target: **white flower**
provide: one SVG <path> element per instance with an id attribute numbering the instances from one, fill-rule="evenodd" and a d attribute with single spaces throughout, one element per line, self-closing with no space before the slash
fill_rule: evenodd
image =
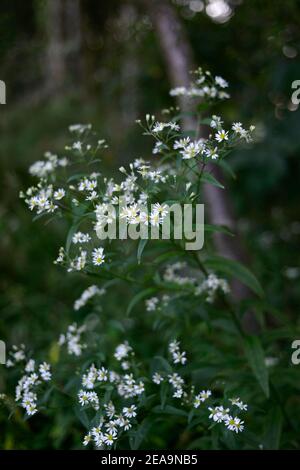
<path id="1" fill-rule="evenodd" d="M 88 395 L 89 403 L 91 403 L 96 411 L 97 410 L 99 409 L 99 399 L 96 393 L 97 392 L 88 392 Z"/>
<path id="2" fill-rule="evenodd" d="M 153 213 L 157 213 L 158 214 L 163 218 L 168 214 L 169 210 L 168 204 L 167 206 L 166 204 L 154 203 L 156 204 L 152 205 Z"/>
<path id="3" fill-rule="evenodd" d="M 214 408 L 208 407 L 208 410 L 212 413 L 209 415 L 209 419 L 213 419 L 214 422 L 220 423 L 227 420 L 229 416 L 229 408 L 225 409 L 224 410 L 223 406 L 218 406 Z"/>
<path id="4" fill-rule="evenodd" d="M 100 370 L 98 370 L 97 375 L 97 380 L 101 382 L 109 380 L 108 379 L 108 373 L 107 369 L 106 369 L 103 367 L 102 366 Z"/>
<path id="5" fill-rule="evenodd" d="M 179 349 L 180 343 L 176 340 L 172 340 L 174 341 L 170 342 L 169 347 L 169 351 L 172 355 L 175 351 L 176 353 Z"/>
<path id="6" fill-rule="evenodd" d="M 153 374 L 152 379 L 155 384 L 159 385 L 164 379 L 160 374 L 156 372 L 156 373 Z"/>
<path id="7" fill-rule="evenodd" d="M 88 392 L 84 390 L 80 390 L 78 394 L 79 403 L 83 406 L 87 405 L 89 402 L 89 392 Z"/>
<path id="8" fill-rule="evenodd" d="M 104 407 L 106 411 L 106 415 L 111 419 L 115 416 L 116 410 L 114 405 L 111 400 L 109 403 L 104 405 Z"/>
<path id="9" fill-rule="evenodd" d="M 212 394 L 211 390 L 203 390 L 203 391 L 199 393 L 200 400 L 203 402 L 207 400 L 211 395 Z"/>
<path id="10" fill-rule="evenodd" d="M 215 134 L 215 138 L 218 142 L 222 142 L 224 140 L 228 140 L 228 131 L 226 131 L 222 129 Z"/>
<path id="11" fill-rule="evenodd" d="M 183 365 L 185 364 L 187 360 L 186 356 L 186 352 L 184 350 L 183 352 L 177 351 L 179 352 L 174 352 L 173 356 L 173 360 L 175 364 L 179 363 Z"/>
<path id="12" fill-rule="evenodd" d="M 90 404 L 97 410 L 99 409 L 99 399 L 96 393 L 96 392 L 87 391 L 83 390 L 80 390 L 78 394 L 79 403 L 83 406 Z"/>
<path id="13" fill-rule="evenodd" d="M 152 226 L 157 227 L 161 224 L 162 220 L 159 213 L 157 212 L 151 212 L 150 217 L 150 222 Z"/>
<path id="14" fill-rule="evenodd" d="M 107 446 L 111 446 L 113 444 L 117 437 L 116 434 L 110 433 L 106 433 L 104 434 L 103 435 L 103 440 L 104 444 L 109 445 Z"/>
<path id="15" fill-rule="evenodd" d="M 175 388 L 179 388 L 178 389 L 182 388 L 184 381 L 181 376 L 180 377 L 178 373 L 173 373 L 168 375 L 168 380 L 171 385 Z"/>
<path id="16" fill-rule="evenodd" d="M 123 370 L 127 370 L 130 369 L 130 363 L 127 361 L 122 361 L 121 364 L 121 366 Z"/>
<path id="17" fill-rule="evenodd" d="M 157 154 L 161 152 L 163 145 L 163 143 L 159 141 L 158 140 L 155 144 L 155 145 L 152 151 L 153 154 Z"/>
<path id="18" fill-rule="evenodd" d="M 31 359 L 30 359 L 26 365 L 25 367 L 25 371 L 28 372 L 33 372 L 35 368 L 35 360 Z"/>
<path id="19" fill-rule="evenodd" d="M 75 150 L 81 151 L 82 149 L 82 143 L 79 141 L 77 141 L 72 144 L 72 148 Z"/>
<path id="20" fill-rule="evenodd" d="M 232 405 L 238 406 L 237 407 L 240 409 L 244 411 L 247 411 L 248 405 L 243 403 L 239 398 L 233 398 L 231 399 L 228 400 L 232 403 Z"/>
<path id="21" fill-rule="evenodd" d="M 70 272 L 74 270 L 79 271 L 83 270 L 86 264 L 87 254 L 87 252 L 83 250 L 81 250 L 80 253 L 79 257 L 78 255 L 74 260 L 72 260 L 68 269 L 68 272 Z"/>
<path id="22" fill-rule="evenodd" d="M 187 360 L 186 356 L 186 352 L 180 352 L 179 347 L 180 344 L 176 339 L 169 344 L 169 351 L 172 355 L 173 361 L 176 365 L 177 364 L 179 363 L 183 365 L 185 364 Z"/>
<path id="23" fill-rule="evenodd" d="M 65 190 L 62 188 L 59 189 L 54 192 L 54 199 L 59 200 L 61 200 L 65 195 Z"/>
<path id="24" fill-rule="evenodd" d="M 90 124 L 73 124 L 69 126 L 69 131 L 72 132 L 76 132 L 80 134 L 84 133 L 86 130 L 90 130 L 92 127 L 92 125 Z"/>
<path id="25" fill-rule="evenodd" d="M 105 427 L 107 431 L 108 432 L 114 435 L 116 435 L 117 431 L 116 422 L 114 421 L 109 421 L 109 422 L 105 424 Z"/>
<path id="26" fill-rule="evenodd" d="M 33 403 L 25 407 L 26 411 L 26 412 L 29 416 L 33 416 L 38 411 L 35 403 Z"/>
<path id="27" fill-rule="evenodd" d="M 86 195 L 86 200 L 88 201 L 92 201 L 98 198 L 98 195 L 96 191 L 91 191 L 87 197 Z"/>
<path id="28" fill-rule="evenodd" d="M 86 183 L 86 189 L 89 191 L 93 191 L 97 186 L 97 181 L 95 180 L 87 180 Z"/>
<path id="29" fill-rule="evenodd" d="M 232 124 L 232 130 L 236 133 L 241 134 L 245 131 L 241 123 L 239 122 L 237 122 Z"/>
<path id="30" fill-rule="evenodd" d="M 71 324 L 73 325 L 69 325 L 68 329 L 66 334 L 61 334 L 59 340 L 58 344 L 61 345 L 67 344 L 68 354 L 72 355 L 79 356 L 82 354 L 82 350 L 87 346 L 83 343 L 81 343 L 81 336 L 82 334 L 85 330 L 85 326 L 78 327 L 76 323 Z"/>
<path id="31" fill-rule="evenodd" d="M 94 265 L 99 266 L 103 264 L 105 260 L 104 250 L 101 246 L 100 248 L 95 248 L 92 253 L 93 263 Z"/>
<path id="32" fill-rule="evenodd" d="M 185 87 L 181 86 L 182 87 L 177 87 L 173 89 L 170 90 L 170 95 L 173 96 L 185 96 L 187 93 L 187 89 Z"/>
<path id="33" fill-rule="evenodd" d="M 114 357 L 119 361 L 120 361 L 128 356 L 129 352 L 133 351 L 126 340 L 125 342 L 117 346 L 116 351 L 115 349 Z"/>
<path id="34" fill-rule="evenodd" d="M 205 402 L 211 395 L 211 391 L 209 390 L 203 390 L 203 391 L 199 393 L 199 394 L 195 396 L 194 403 L 194 407 L 197 408 L 199 407 L 201 403 Z"/>
<path id="35" fill-rule="evenodd" d="M 86 234 L 81 232 L 77 232 L 73 235 L 72 240 L 72 241 L 74 244 L 83 243 L 88 243 L 91 239 L 90 235 L 87 232 Z"/>
<path id="36" fill-rule="evenodd" d="M 91 433 L 88 433 L 85 437 L 84 435 L 83 445 L 86 446 L 89 444 L 92 439 Z"/>
<path id="37" fill-rule="evenodd" d="M 173 394 L 174 399 L 175 398 L 182 398 L 182 397 L 184 393 L 182 388 L 176 388 Z"/>
<path id="38" fill-rule="evenodd" d="M 215 115 L 213 115 L 212 118 L 210 125 L 210 127 L 215 128 L 220 128 L 223 123 L 223 122 L 219 116 Z"/>
<path id="39" fill-rule="evenodd" d="M 219 418 L 220 414 L 217 408 L 208 407 L 208 409 L 210 412 L 209 419 L 213 419 L 213 421 L 218 422 L 219 422 Z M 197 406 L 200 406 L 200 400 L 197 401 L 199 401 L 199 405 Z"/>
<path id="40" fill-rule="evenodd" d="M 225 424 L 228 429 L 237 433 L 240 432 L 242 432 L 244 428 L 244 421 L 241 421 L 240 418 L 236 417 L 228 416 L 228 417 L 225 422 Z"/>
<path id="41" fill-rule="evenodd" d="M 45 381 L 49 381 L 51 378 L 50 365 L 48 363 L 44 362 L 39 366 L 39 371 L 43 380 Z"/>
<path id="42" fill-rule="evenodd" d="M 92 285 L 83 291 L 80 297 L 75 301 L 74 306 L 74 310 L 78 310 L 84 306 L 90 299 L 96 295 L 100 296 L 105 294 L 106 290 L 102 288 L 98 288 L 96 285 Z"/>
<path id="43" fill-rule="evenodd" d="M 173 147 L 175 150 L 181 148 L 186 148 L 190 142 L 190 138 L 188 137 L 177 140 L 175 140 Z"/>
<path id="44" fill-rule="evenodd" d="M 152 128 L 152 132 L 154 133 L 158 133 L 162 132 L 165 128 L 169 128 L 175 131 L 179 131 L 180 129 L 179 125 L 174 122 L 171 121 L 167 123 L 160 122 L 156 122 Z"/>
<path id="45" fill-rule="evenodd" d="M 215 79 L 216 84 L 220 86 L 221 88 L 225 88 L 228 87 L 228 82 L 226 80 L 219 76 L 216 76 Z"/>
<path id="46" fill-rule="evenodd" d="M 124 407 L 122 411 L 125 417 L 130 418 L 132 418 L 136 416 L 137 415 L 136 411 L 137 407 L 134 405 L 133 405 L 129 407 Z"/>
<path id="47" fill-rule="evenodd" d="M 158 133 L 162 131 L 165 127 L 165 123 L 160 122 L 156 122 L 152 129 L 152 130 L 154 133 Z"/>
<path id="48" fill-rule="evenodd" d="M 217 147 L 216 147 L 212 149 L 208 149 L 205 151 L 205 155 L 210 158 L 214 160 L 214 159 L 218 159 L 219 157 L 219 156 L 217 152 Z"/>
<path id="49" fill-rule="evenodd" d="M 129 430 L 132 426 L 129 420 L 124 418 L 125 417 L 121 416 L 118 419 L 118 425 L 124 429 L 125 431 Z"/>
<path id="50" fill-rule="evenodd" d="M 192 142 L 187 145 L 184 149 L 180 151 L 183 157 L 181 158 L 186 159 L 191 159 L 196 157 L 203 149 L 203 145 L 202 143 L 198 141 L 199 142 Z"/>

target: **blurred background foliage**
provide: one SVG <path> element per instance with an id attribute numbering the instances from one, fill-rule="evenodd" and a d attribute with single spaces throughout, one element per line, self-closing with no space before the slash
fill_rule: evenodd
<path id="1" fill-rule="evenodd" d="M 31 184 L 27 167 L 47 150 L 62 151 L 68 124 L 91 122 L 100 135 L 108 140 L 110 147 L 103 164 L 103 171 L 113 174 L 118 167 L 137 157 L 147 157 L 151 150 L 134 121 L 148 112 L 155 113 L 172 103 L 168 95 L 169 83 L 156 36 L 143 1 L 135 0 L 112 0 L 108 2 L 93 0 L 2 0 L 0 8 L 0 79 L 5 81 L 7 88 L 7 105 L 0 105 L 1 157 L 0 240 L 1 260 L 0 337 L 9 345 L 23 343 L 55 359 L 55 341 L 69 323 L 82 320 L 84 313 L 72 311 L 73 302 L 90 282 L 76 274 L 68 275 L 52 264 L 59 246 L 63 243 L 66 232 L 64 225 L 52 224 L 44 228 L 41 221 L 32 222 L 31 216 L 18 198 L 19 191 Z M 198 64 L 229 80 L 232 99 L 217 109 L 228 120 L 236 120 L 257 126 L 257 141 L 251 148 L 235 151 L 229 160 L 238 178 L 228 180 L 227 189 L 233 199 L 240 229 L 251 254 L 253 269 L 265 288 L 268 301 L 293 323 L 299 325 L 300 279 L 299 254 L 300 215 L 299 206 L 299 155 L 300 149 L 299 108 L 291 102 L 291 83 L 300 77 L 299 1 L 291 0 L 282 2 L 251 0 L 173 0 L 172 5 L 177 11 L 187 33 Z M 5 410 L 0 409 L 1 426 L 7 436 L 0 446 L 6 448 L 77 447 L 80 438 L 68 410 L 50 423 L 41 414 L 28 424 L 17 417 L 7 423 Z M 113 309 L 115 300 L 106 296 L 106 308 Z M 1 367 L 0 388 L 4 386 L 5 376 Z M 114 335 L 112 322 L 106 326 Z M 290 344 L 283 341 L 285 349 L 289 350 Z"/>

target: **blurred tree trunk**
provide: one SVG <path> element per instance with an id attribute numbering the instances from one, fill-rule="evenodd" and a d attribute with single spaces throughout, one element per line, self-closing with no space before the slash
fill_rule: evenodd
<path id="1" fill-rule="evenodd" d="M 139 70 L 137 57 L 136 44 L 133 25 L 134 25 L 137 17 L 136 9 L 131 4 L 125 4 L 121 6 L 120 15 L 119 27 L 124 30 L 122 34 L 130 34 L 130 38 L 126 42 L 121 59 L 120 71 L 121 79 L 121 93 L 120 102 L 122 126 L 125 129 L 128 125 L 136 120 L 138 116 L 138 72 Z"/>
<path id="2" fill-rule="evenodd" d="M 84 69 L 82 57 L 82 38 L 81 17 L 80 0 L 65 0 L 64 8 L 65 12 L 66 37 L 65 52 L 67 59 L 69 67 L 73 77 L 76 77 L 76 81 L 80 81 L 83 77 L 83 69 Z"/>
<path id="3" fill-rule="evenodd" d="M 46 5 L 46 15 L 45 17 L 48 40 L 47 44 L 46 63 L 46 87 L 49 93 L 54 93 L 61 90 L 65 82 L 66 73 L 65 52 L 63 32 L 63 4 L 62 0 L 47 0 Z"/>
<path id="4" fill-rule="evenodd" d="M 190 71 L 195 69 L 191 47 L 175 10 L 167 0 L 143 0 L 153 23 L 161 49 L 167 68 L 170 82 L 173 87 L 190 84 Z M 232 205 L 229 195 L 223 190 L 211 185 L 204 185 L 204 191 L 205 201 L 208 206 L 210 223 L 214 224 L 225 225 L 237 235 L 231 238 L 225 234 L 217 233 L 213 236 L 218 252 L 223 256 L 244 263 L 248 263 L 248 256 L 243 245 L 238 233 Z M 237 280 L 232 281 L 232 292 L 234 300 L 238 301 L 247 298 L 251 296 L 249 289 Z M 248 312 L 245 316 L 244 321 L 245 330 L 249 332 L 256 332 L 258 328 L 257 322 L 253 314 Z M 185 130 L 195 129 L 197 124 L 193 118 L 186 116 L 182 119 L 183 126 Z M 178 97 L 178 104 L 184 112 L 192 111 L 185 97 Z M 209 169 L 215 176 L 218 180 L 223 181 L 223 176 L 221 170 L 217 166 L 209 165 Z M 205 137 L 205 129 L 200 130 L 201 136 Z"/>

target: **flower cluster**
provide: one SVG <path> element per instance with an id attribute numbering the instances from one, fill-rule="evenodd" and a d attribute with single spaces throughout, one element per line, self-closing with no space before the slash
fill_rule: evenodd
<path id="1" fill-rule="evenodd" d="M 86 447 L 92 441 L 96 448 L 102 449 L 111 447 L 124 431 L 127 431 L 131 428 L 137 413 L 136 412 L 136 406 L 134 405 L 123 407 L 120 412 L 117 412 L 115 406 L 111 400 L 109 403 L 104 405 L 105 413 L 98 421 L 97 425 L 92 427 L 88 433 L 84 438 L 83 443 Z"/>
<path id="2" fill-rule="evenodd" d="M 95 296 L 101 296 L 105 294 L 105 289 L 97 287 L 96 285 L 91 285 L 91 286 L 84 290 L 81 295 L 74 303 L 74 310 L 78 310 L 85 306 L 89 300 Z"/>
<path id="3" fill-rule="evenodd" d="M 87 249 L 84 249 L 80 246 L 79 250 L 76 256 L 72 258 L 70 255 L 68 255 L 63 247 L 60 248 L 58 256 L 54 263 L 64 265 L 67 267 L 68 272 L 78 271 L 82 271 L 89 267 L 95 266 L 97 267 L 103 264 L 105 260 L 104 248 L 102 247 L 95 248 L 91 251 Z M 86 240 L 85 244 L 86 243 L 91 240 Z"/>
<path id="4" fill-rule="evenodd" d="M 67 158 L 63 157 L 64 158 L 58 158 L 58 156 L 53 154 L 50 152 L 46 152 L 44 155 L 45 159 L 43 160 L 37 161 L 29 167 L 29 172 L 32 176 L 36 176 L 40 178 L 44 178 L 48 176 L 55 171 L 58 167 L 66 167 L 69 163 Z"/>
<path id="5" fill-rule="evenodd" d="M 195 293 L 196 296 L 200 295 L 205 294 L 207 302 L 211 303 L 213 302 L 218 291 L 220 291 L 227 295 L 231 291 L 228 283 L 226 279 L 216 277 L 216 275 L 211 273 L 206 279 L 204 279 L 202 283 L 196 286 Z"/>
<path id="6" fill-rule="evenodd" d="M 81 388 L 78 393 L 78 400 L 81 407 L 90 408 L 102 413 L 96 425 L 91 428 L 89 432 L 84 438 L 83 444 L 86 445 L 92 441 L 97 448 L 101 448 L 107 446 L 111 446 L 124 431 L 128 431 L 132 425 L 132 420 L 137 416 L 137 406 L 131 402 L 131 405 L 121 405 L 121 412 L 116 412 L 116 407 L 111 399 L 106 399 L 107 394 L 95 391 L 99 389 L 104 391 L 111 390 L 109 397 L 111 397 L 111 393 L 115 394 L 115 400 L 124 403 L 124 400 L 131 400 L 141 395 L 145 392 L 145 385 L 141 379 L 134 377 L 134 373 L 120 373 L 102 366 L 97 368 L 93 363 L 82 376 Z M 124 361 L 134 356 L 131 346 L 126 342 L 118 345 L 115 351 L 114 356 L 117 361 L 121 363 L 121 369 L 131 368 L 129 361 L 124 368 Z"/>
<path id="7" fill-rule="evenodd" d="M 21 407 L 25 409 L 27 415 L 30 416 L 34 415 L 38 410 L 37 406 L 38 398 L 38 392 L 41 387 L 43 383 L 50 381 L 52 377 L 50 365 L 46 361 L 36 366 L 36 360 L 30 359 L 26 364 L 24 370 L 25 373 L 20 378 L 16 387 L 15 396 L 16 402 L 20 402 Z"/>
<path id="8" fill-rule="evenodd" d="M 6 362 L 6 367 L 13 367 L 19 363 L 21 363 L 26 360 L 25 345 L 23 344 L 19 345 L 21 346 L 14 345 L 13 344 L 12 349 L 13 350 L 9 351 L 9 357 Z"/>
<path id="9" fill-rule="evenodd" d="M 20 197 L 25 198 L 25 202 L 28 206 L 31 211 L 36 210 L 37 215 L 44 213 L 50 214 L 56 211 L 59 207 L 56 201 L 60 200 L 65 196 L 65 192 L 63 188 L 55 190 L 52 184 L 46 185 L 41 181 L 36 187 L 32 187 L 28 188 L 25 195 L 22 191 L 20 194 Z"/>
<path id="10" fill-rule="evenodd" d="M 165 294 L 160 298 L 155 296 L 148 299 L 146 299 L 145 303 L 146 307 L 146 311 L 151 312 L 158 311 L 167 306 L 170 300 L 170 296 L 166 294 Z"/>
<path id="11" fill-rule="evenodd" d="M 74 323 L 68 327 L 66 334 L 61 334 L 59 340 L 58 345 L 67 345 L 67 350 L 69 355 L 81 356 L 82 352 L 86 347 L 86 344 L 82 342 L 82 338 L 81 337 L 83 333 L 84 333 L 86 329 L 85 325 L 78 327 L 76 323 Z"/>
<path id="12" fill-rule="evenodd" d="M 184 288 L 192 288 L 192 293 L 196 296 L 204 295 L 207 302 L 212 303 L 214 300 L 218 291 L 220 291 L 227 295 L 231 291 L 227 280 L 222 278 L 218 278 L 215 274 L 211 273 L 206 276 L 202 281 L 195 277 L 188 276 L 189 268 L 186 262 L 178 262 L 167 266 L 164 272 L 163 277 L 164 281 L 169 283 L 173 283 Z M 181 272 L 185 273 L 184 276 Z"/>
<path id="13" fill-rule="evenodd" d="M 218 423 L 223 423 L 229 431 L 233 431 L 237 433 L 242 432 L 244 428 L 244 422 L 237 416 L 232 415 L 229 408 L 224 408 L 221 404 L 220 406 L 210 407 L 208 408 L 210 413 L 209 417 L 213 422 Z M 239 399 L 233 399 L 235 400 L 230 399 L 231 402 L 235 401 L 242 404 L 242 408 L 238 407 L 243 411 L 247 410 L 247 405 L 243 404 Z"/>
<path id="14" fill-rule="evenodd" d="M 176 339 L 169 344 L 169 351 L 172 356 L 172 357 L 174 364 L 179 364 L 183 365 L 185 364 L 187 360 L 185 351 L 180 352 L 180 344 Z"/>
<path id="15" fill-rule="evenodd" d="M 204 71 L 199 67 L 194 73 L 196 78 L 194 82 L 191 83 L 190 87 L 179 86 L 171 90 L 170 93 L 171 96 L 185 96 L 193 98 L 200 98 L 208 100 L 222 99 L 226 99 L 230 97 L 228 93 L 224 91 L 228 86 L 228 82 L 220 76 L 213 77 L 209 71 Z"/>
<path id="16" fill-rule="evenodd" d="M 247 412 L 247 405 L 238 398 L 222 399 L 218 388 L 218 398 L 214 398 L 208 384 L 196 389 L 193 383 L 193 365 L 191 359 L 187 365 L 187 352 L 183 351 L 176 337 L 178 329 L 176 306 L 191 301 L 213 303 L 219 293 L 228 294 L 229 286 L 227 281 L 209 270 L 198 254 L 186 253 L 182 263 L 182 243 L 171 235 L 166 251 L 163 243 L 153 248 L 154 257 L 137 268 L 144 246 L 140 245 L 136 253 L 129 253 L 133 245 L 128 246 L 125 257 L 120 256 L 123 247 L 114 242 L 99 247 L 98 240 L 106 232 L 107 226 L 117 221 L 133 233 L 138 225 L 145 230 L 158 233 L 163 231 L 162 223 L 170 216 L 169 200 L 182 204 L 195 202 L 202 196 L 200 183 L 213 177 L 204 171 L 207 162 L 219 165 L 233 147 L 241 141 L 250 142 L 255 127 L 246 128 L 239 122 L 226 126 L 220 116 L 214 115 L 202 122 L 210 128 L 208 138 L 200 138 L 199 128 L 189 135 L 181 129 L 178 119 L 178 110 L 170 107 L 167 119 L 146 115 L 145 123 L 138 121 L 145 134 L 154 140 L 153 157 L 148 160 L 137 158 L 125 168 L 121 166 L 115 178 L 108 178 L 98 171 L 99 156 L 107 147 L 105 140 L 96 137 L 90 124 L 75 124 L 69 127 L 71 142 L 65 148 L 71 158 L 59 157 L 48 152 L 44 159 L 33 164 L 28 171 L 40 180 L 21 195 L 30 210 L 39 215 L 55 213 L 52 217 L 67 215 L 72 222 L 65 248 L 61 247 L 55 263 L 65 266 L 68 272 L 82 271 L 107 281 L 106 288 L 116 279 L 135 283 L 140 289 L 136 298 L 145 300 L 146 312 L 159 312 L 147 316 L 147 321 L 155 320 L 153 328 L 163 328 L 172 317 L 172 330 L 166 329 L 169 358 L 154 357 L 150 366 L 137 361 L 132 347 L 127 340 L 117 345 L 113 353 L 99 353 L 100 344 L 89 345 L 85 337 L 86 326 L 73 323 L 59 339 L 58 344 L 66 347 L 68 355 L 86 358 L 91 350 L 91 355 L 82 370 L 80 386 L 74 385 L 78 411 L 88 419 L 88 432 L 83 441 L 84 446 L 91 442 L 98 449 L 109 448 L 137 423 L 137 418 L 147 415 L 150 406 L 159 411 L 169 402 L 171 411 L 181 406 L 191 421 L 204 420 L 208 427 L 212 424 L 222 424 L 227 430 L 238 433 L 244 430 L 244 422 L 235 412 Z M 25 346 L 12 349 L 7 365 L 12 366 L 24 363 L 25 371 L 17 385 L 16 398 L 29 416 L 37 412 L 39 386 L 52 379 L 49 363 L 35 364 L 33 358 L 26 362 Z M 209 103 L 228 98 L 227 83 L 223 78 L 198 69 L 195 73 L 195 81 L 188 87 L 178 87 L 170 91 L 172 95 L 198 99 L 201 105 L 204 100 Z M 106 290 L 91 284 L 74 303 L 74 310 L 78 311 L 92 299 L 97 300 Z M 69 171 L 74 166 L 88 166 L 88 171 L 80 170 L 69 176 Z M 74 361 L 74 357 L 66 357 L 70 361 Z"/>

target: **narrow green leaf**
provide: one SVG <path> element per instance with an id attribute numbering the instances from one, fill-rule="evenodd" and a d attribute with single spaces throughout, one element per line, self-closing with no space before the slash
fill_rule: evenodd
<path id="1" fill-rule="evenodd" d="M 168 373 L 171 373 L 172 371 L 172 367 L 170 364 L 164 357 L 160 356 L 155 356 L 152 361 L 151 364 L 151 373 L 154 374 L 155 372 L 159 372 L 164 371 Z"/>
<path id="2" fill-rule="evenodd" d="M 267 397 L 269 397 L 269 379 L 268 372 L 267 368 L 265 364 L 265 359 L 264 352 L 259 339 L 257 336 L 249 336 L 244 339 L 244 344 L 243 344 L 246 357 L 253 372 L 253 373 L 261 387 Z"/>
<path id="3" fill-rule="evenodd" d="M 141 261 L 141 257 L 145 247 L 148 242 L 148 239 L 140 239 L 138 246 L 137 253 L 137 257 L 138 263 L 139 265 Z"/>
<path id="4" fill-rule="evenodd" d="M 141 291 L 133 297 L 128 306 L 126 313 L 128 315 L 130 314 L 135 305 L 143 299 L 155 293 L 158 290 L 155 288 L 148 288 Z"/>
<path id="5" fill-rule="evenodd" d="M 264 297 L 264 292 L 258 280 L 250 270 L 240 263 L 234 260 L 218 256 L 210 256 L 205 262 L 206 267 L 214 270 L 219 271 L 238 279 L 247 286 L 260 297 Z"/>
<path id="6" fill-rule="evenodd" d="M 89 420 L 86 411 L 81 409 L 80 408 L 76 406 L 74 409 L 76 417 L 77 417 L 82 424 L 86 429 L 89 429 Z"/>
<path id="7" fill-rule="evenodd" d="M 224 189 L 224 187 L 211 173 L 205 172 L 201 174 L 201 180 L 205 182 L 213 185 L 214 186 L 218 187 L 222 189 Z"/>
<path id="8" fill-rule="evenodd" d="M 266 423 L 264 442 L 264 449 L 269 450 L 276 450 L 280 448 L 280 441 L 282 429 L 283 416 L 279 407 L 275 405 L 270 411 L 267 418 Z"/>
<path id="9" fill-rule="evenodd" d="M 160 405 L 158 405 L 152 409 L 156 413 L 161 413 L 166 414 L 179 416 L 188 417 L 188 413 L 185 411 L 181 409 L 174 407 L 170 405 L 166 405 L 166 406 L 162 408 Z"/>
<path id="10" fill-rule="evenodd" d="M 65 248 L 67 255 L 69 252 L 72 241 L 73 236 L 76 232 L 81 222 L 81 220 L 77 220 L 70 228 L 68 232 L 68 234 L 66 240 L 66 246 Z"/>
<path id="11" fill-rule="evenodd" d="M 152 424 L 150 419 L 149 418 L 145 418 L 142 422 L 132 434 L 131 438 L 130 439 L 130 444 L 131 450 L 137 450 L 141 445 L 144 440 L 145 440 L 148 433 Z"/>
<path id="12" fill-rule="evenodd" d="M 220 225 L 210 224 L 204 224 L 204 231 L 207 232 L 213 232 L 222 233 L 226 234 L 230 236 L 235 236 L 229 229 L 224 226 Z"/>
<path id="13" fill-rule="evenodd" d="M 219 164 L 225 172 L 229 174 L 233 179 L 236 179 L 236 175 L 229 164 L 225 161 L 227 160 L 219 160 Z"/>

